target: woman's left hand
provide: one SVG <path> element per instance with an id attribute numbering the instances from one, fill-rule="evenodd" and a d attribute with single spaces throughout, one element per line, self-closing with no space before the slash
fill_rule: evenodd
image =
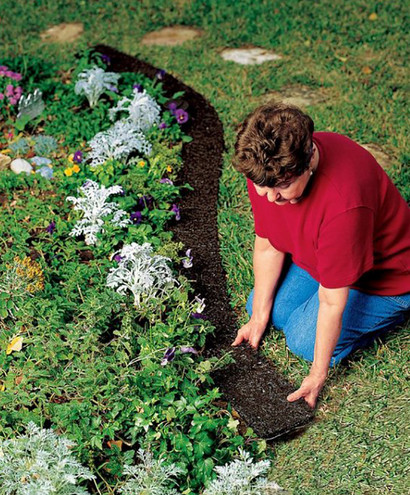
<path id="1" fill-rule="evenodd" d="M 326 375 L 320 374 L 311 371 L 309 375 L 304 379 L 299 389 L 289 395 L 286 399 L 290 402 L 295 401 L 303 397 L 311 408 L 315 407 L 319 394 L 322 389 L 326 379 Z"/>

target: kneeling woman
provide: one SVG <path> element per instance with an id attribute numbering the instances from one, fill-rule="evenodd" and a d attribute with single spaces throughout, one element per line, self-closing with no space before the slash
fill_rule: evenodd
<path id="1" fill-rule="evenodd" d="M 336 133 L 314 131 L 313 120 L 296 107 L 279 103 L 265 105 L 252 112 L 241 125 L 237 137 L 234 162 L 236 169 L 245 175 L 253 213 L 256 234 L 253 261 L 255 285 L 246 306 L 251 318 L 239 331 L 233 346 L 245 341 L 257 348 L 268 323 L 284 331 L 287 344 L 292 352 L 312 362 L 311 370 L 299 389 L 287 397 L 290 402 L 302 397 L 313 408 L 327 376 L 328 369 L 355 350 L 366 346 L 376 337 L 404 322 L 410 307 L 410 210 L 389 178 L 370 153 L 349 138 Z"/>

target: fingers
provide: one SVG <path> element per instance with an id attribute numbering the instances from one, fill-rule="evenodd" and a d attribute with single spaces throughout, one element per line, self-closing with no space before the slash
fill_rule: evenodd
<path id="1" fill-rule="evenodd" d="M 244 337 L 242 333 L 238 332 L 238 334 L 236 338 L 232 344 L 230 345 L 235 346 L 236 346 L 242 343 L 244 339 Z"/>
<path id="2" fill-rule="evenodd" d="M 299 388 L 299 389 L 292 393 L 287 396 L 287 400 L 290 402 L 293 402 L 300 399 L 300 398 L 304 398 L 304 399 L 309 406 L 313 409 L 316 405 L 317 397 L 311 390 L 307 390 L 302 387 Z"/>
<path id="3" fill-rule="evenodd" d="M 290 402 L 293 402 L 305 396 L 301 388 L 299 388 L 299 389 L 292 393 L 287 396 L 287 400 Z"/>

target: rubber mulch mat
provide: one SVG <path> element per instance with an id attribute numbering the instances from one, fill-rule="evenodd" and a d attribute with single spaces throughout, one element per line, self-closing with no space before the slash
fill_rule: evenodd
<path id="1" fill-rule="evenodd" d="M 221 264 L 217 225 L 217 205 L 219 181 L 222 165 L 222 156 L 224 151 L 223 126 L 215 110 L 204 97 L 169 74 L 165 74 L 162 81 L 164 89 L 171 95 L 178 91 L 184 91 L 183 99 L 178 101 L 178 106 L 189 112 L 189 120 L 184 126 L 184 131 L 192 137 L 193 141 L 184 145 L 182 156 L 184 166 L 179 178 L 182 183 L 187 182 L 195 189 L 184 194 L 179 203 L 181 211 L 181 220 L 171 227 L 176 239 L 192 250 L 194 265 L 186 274 L 194 283 L 195 292 L 205 298 L 207 319 L 216 327 L 215 333 L 207 342 L 206 355 L 218 355 L 232 349 L 231 344 L 236 334 L 238 327 L 235 315 L 230 305 L 226 285 L 226 275 Z M 296 388 L 275 369 L 271 362 L 246 345 L 233 349 L 234 363 L 213 374 L 215 383 L 223 393 L 224 399 L 231 403 L 243 421 L 254 429 L 256 434 L 267 439 L 273 439 L 306 425 L 313 417 L 313 412 L 303 399 L 289 404 L 285 397 Z M 142 72 L 152 79 L 160 70 L 145 62 L 104 45 L 97 45 L 93 50 L 110 57 L 109 71 L 122 72 Z"/>

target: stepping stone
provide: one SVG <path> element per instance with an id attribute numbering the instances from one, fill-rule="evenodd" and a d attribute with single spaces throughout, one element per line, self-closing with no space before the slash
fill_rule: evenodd
<path id="1" fill-rule="evenodd" d="M 235 62 L 244 65 L 251 65 L 260 64 L 267 61 L 278 60 L 282 58 L 281 56 L 275 53 L 262 48 L 255 47 L 252 48 L 224 49 L 221 53 L 222 58 L 226 60 Z"/>
<path id="2" fill-rule="evenodd" d="M 200 36 L 203 34 L 203 31 L 198 29 L 186 26 L 174 26 L 170 27 L 167 27 L 157 31 L 152 32 L 147 34 L 142 38 L 141 43 L 145 45 L 157 45 L 170 46 L 181 45 L 186 41 L 191 40 Z"/>
<path id="3" fill-rule="evenodd" d="M 361 146 L 371 153 L 373 156 L 377 161 L 382 168 L 386 170 L 391 169 L 393 165 L 392 162 L 392 158 L 386 153 L 383 150 L 380 146 L 374 143 L 369 143 L 365 144 L 361 144 Z"/>
<path id="4" fill-rule="evenodd" d="M 272 91 L 262 96 L 262 102 L 266 103 L 271 100 L 282 101 L 282 102 L 295 105 L 299 107 L 305 107 L 315 105 L 323 102 L 328 98 L 319 90 L 314 90 L 306 86 L 288 86 L 279 91 Z"/>
<path id="5" fill-rule="evenodd" d="M 57 25 L 53 26 L 40 34 L 41 39 L 44 41 L 60 43 L 69 43 L 73 42 L 79 38 L 83 34 L 84 28 L 83 23 L 64 23 Z"/>

